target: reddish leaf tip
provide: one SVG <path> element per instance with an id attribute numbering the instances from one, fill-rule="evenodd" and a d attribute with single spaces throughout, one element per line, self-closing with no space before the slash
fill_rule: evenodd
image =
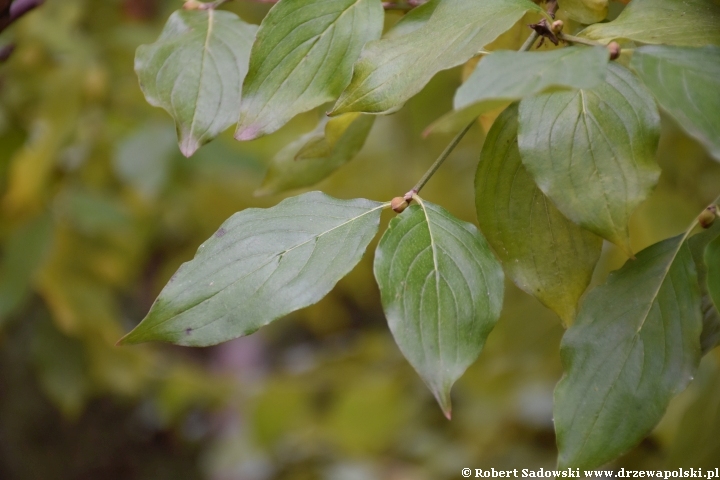
<path id="1" fill-rule="evenodd" d="M 236 132 L 234 138 L 239 141 L 247 141 L 252 140 L 260 136 L 260 127 L 252 125 L 247 127 L 238 127 Z"/>

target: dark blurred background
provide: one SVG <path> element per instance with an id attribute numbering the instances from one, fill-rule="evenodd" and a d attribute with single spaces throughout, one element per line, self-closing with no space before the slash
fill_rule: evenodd
<path id="1" fill-rule="evenodd" d="M 14 42 L 16 49 L 0 67 L 0 480 L 159 479 L 264 480 L 414 480 L 459 479 L 461 468 L 552 468 L 556 454 L 552 420 L 552 391 L 561 374 L 558 347 L 563 332 L 558 317 L 508 283 L 504 314 L 480 358 L 454 388 L 454 420 L 446 422 L 429 391 L 397 351 L 386 325 L 372 274 L 372 246 L 360 265 L 321 303 L 290 315 L 253 335 L 210 348 L 192 349 L 156 344 L 117 348 L 113 344 L 142 318 L 168 278 L 229 215 L 244 208 L 274 205 L 282 196 L 254 197 L 270 160 L 281 147 L 315 126 L 322 109 L 301 115 L 277 133 L 250 143 L 237 143 L 228 132 L 187 159 L 179 154 L 170 117 L 145 103 L 132 67 L 136 46 L 154 41 L 171 11 L 182 6 L 179 0 L 49 0 L 0 34 L 0 47 Z M 336 197 L 385 200 L 407 191 L 447 143 L 448 137 L 421 138 L 422 129 L 448 110 L 464 71 L 461 67 L 439 75 L 398 114 L 379 118 L 360 156 L 316 187 Z M 716 351 L 707 356 L 694 383 L 676 399 L 653 435 L 614 465 L 629 468 L 716 467 L 720 455 L 720 356 Z M 684 230 L 698 212 L 720 192 L 720 166 L 668 119 L 663 117 L 663 136 L 657 158 L 664 170 L 658 189 L 636 214 L 631 227 L 636 250 Z M 487 115 L 424 190 L 424 196 L 469 221 L 474 221 L 473 178 L 484 133 L 493 116 Z M 270 5 L 239 0 L 222 7 L 237 12 L 246 21 L 258 24 Z M 615 248 L 607 245 L 594 282 L 626 260 Z M 515 49 L 528 34 L 521 24 L 495 44 Z M 389 13 L 388 24 L 400 17 Z"/>

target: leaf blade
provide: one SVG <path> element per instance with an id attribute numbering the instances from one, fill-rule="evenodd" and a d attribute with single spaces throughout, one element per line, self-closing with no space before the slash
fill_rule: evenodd
<path id="1" fill-rule="evenodd" d="M 353 64 L 365 43 L 380 37 L 385 14 L 380 3 L 373 0 L 283 0 L 274 5 L 261 24 L 250 58 L 250 67 L 243 89 L 243 96 L 235 138 L 242 141 L 249 140 L 274 132 L 296 115 L 336 99 L 350 80 Z"/>
<path id="2" fill-rule="evenodd" d="M 617 18 L 610 22 L 591 25 L 578 35 L 604 43 L 616 39 L 624 39 L 649 44 L 664 44 L 690 46 L 720 45 L 720 6 L 712 0 L 632 0 Z"/>
<path id="3" fill-rule="evenodd" d="M 701 306 L 703 318 L 703 328 L 700 341 L 703 355 L 712 349 L 720 343 L 720 314 L 710 294 L 708 282 L 708 263 L 705 257 L 708 246 L 713 240 L 720 237 L 720 223 L 716 222 L 708 229 L 702 231 L 688 239 L 688 244 L 695 264 L 702 301 Z"/>
<path id="4" fill-rule="evenodd" d="M 456 219 L 443 208 L 418 198 L 419 205 L 413 205 L 393 220 L 377 248 L 374 269 L 389 327 L 401 351 L 432 391 L 448 419 L 451 411 L 450 390 L 453 384 L 476 359 L 500 314 L 504 286 L 502 269 L 483 238 L 474 226 Z"/>
<path id="5" fill-rule="evenodd" d="M 230 11 L 204 10 L 180 10 L 173 13 L 168 20 L 159 39 L 154 44 L 138 46 L 135 59 L 135 70 L 148 103 L 166 110 L 175 120 L 181 152 L 187 157 L 234 123 L 240 103 L 241 88 L 248 66 L 250 49 L 257 27 L 245 23 Z"/>
<path id="6" fill-rule="evenodd" d="M 720 97 L 716 93 L 720 88 L 720 47 L 709 46 L 702 48 L 647 46 L 636 49 L 631 62 L 631 66 L 655 96 L 661 107 L 673 116 L 679 125 L 690 135 L 699 140 L 716 160 L 720 161 L 720 117 L 717 113 L 720 109 Z"/>
<path id="7" fill-rule="evenodd" d="M 602 248 L 602 239 L 567 220 L 543 194 L 523 167 L 517 145 L 517 104 L 502 113 L 494 123 L 484 143 L 476 176 L 476 206 L 479 227 L 501 260 L 505 270 L 518 287 L 536 298 L 559 315 L 565 325 L 569 325 L 574 318 L 578 301 L 589 284 Z"/>
<path id="8" fill-rule="evenodd" d="M 528 11 L 544 12 L 537 5 L 525 0 L 488 0 L 481 2 L 470 0 L 431 0 L 436 3 L 430 16 L 426 19 L 430 6 L 417 13 L 409 12 L 408 17 L 421 16 L 416 23 L 407 19 L 406 24 L 418 23 L 408 33 L 396 36 L 392 34 L 382 39 L 368 43 L 354 67 L 352 80 L 335 104 L 331 115 L 352 112 L 387 114 L 396 111 L 411 97 L 420 91 L 437 72 L 459 65 L 476 55 L 481 49 L 514 24 Z"/>
<path id="9" fill-rule="evenodd" d="M 289 190 L 311 186 L 323 180 L 352 159 L 362 148 L 374 122 L 374 116 L 356 114 L 348 114 L 322 121 L 314 131 L 304 135 L 281 150 L 274 158 L 260 188 L 255 192 L 256 196 L 273 194 Z"/>
<path id="10" fill-rule="evenodd" d="M 426 129 L 425 134 L 439 132 L 452 132 L 461 128 L 473 119 L 501 105 L 550 90 L 557 89 L 593 88 L 605 80 L 609 56 L 607 50 L 602 47 L 569 47 L 547 52 L 530 52 L 498 51 L 484 57 L 465 83 L 457 90 L 454 99 L 454 111 L 443 116 Z"/>
<path id="11" fill-rule="evenodd" d="M 660 127 L 659 116 L 653 98 L 628 70 L 616 64 L 609 64 L 607 82 L 595 88 L 570 92 L 557 92 L 524 99 L 520 104 L 519 146 L 523 163 L 540 188 L 554 203 L 564 215 L 584 228 L 614 243 L 632 257 L 627 226 L 631 213 L 649 194 L 657 182 L 660 170 L 654 159 L 659 139 Z"/>
<path id="12" fill-rule="evenodd" d="M 700 297 L 694 265 L 685 237 L 681 235 L 658 243 L 640 252 L 635 260 L 630 260 L 619 270 L 612 273 L 606 282 L 589 293 L 581 308 L 576 322 L 566 333 L 561 346 L 561 358 L 566 372 L 556 388 L 554 414 L 560 453 L 558 467 L 595 468 L 626 452 L 648 434 L 661 418 L 671 398 L 685 388 L 694 374 L 700 359 L 700 333 L 702 328 Z"/>
<path id="13" fill-rule="evenodd" d="M 252 333 L 262 326 L 293 311 L 316 303 L 330 291 L 336 283 L 356 265 L 379 226 L 380 210 L 388 205 L 363 199 L 338 200 L 318 192 L 310 192 L 296 197 L 292 197 L 269 209 L 247 209 L 232 216 L 210 239 L 200 246 L 194 259 L 182 265 L 160 294 L 145 319 L 120 342 L 126 344 L 157 340 L 191 346 L 207 346 Z"/>
<path id="14" fill-rule="evenodd" d="M 718 236 L 707 245 L 704 257 L 707 268 L 707 287 L 716 309 L 720 307 L 720 236 Z"/>

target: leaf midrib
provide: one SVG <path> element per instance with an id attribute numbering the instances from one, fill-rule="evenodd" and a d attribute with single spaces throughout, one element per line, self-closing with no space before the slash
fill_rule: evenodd
<path id="1" fill-rule="evenodd" d="M 155 329 L 169 321 L 186 312 L 209 300 L 268 265 L 276 258 L 281 258 L 286 254 L 312 241 L 317 241 L 320 237 L 357 220 L 364 216 L 391 205 L 389 203 L 385 203 L 376 207 L 346 221 L 341 224 L 331 228 L 312 237 L 280 253 L 273 254 L 262 264 L 252 271 L 233 281 L 221 289 L 213 293 L 207 297 L 193 304 L 182 311 L 151 326 L 148 331 Z"/>

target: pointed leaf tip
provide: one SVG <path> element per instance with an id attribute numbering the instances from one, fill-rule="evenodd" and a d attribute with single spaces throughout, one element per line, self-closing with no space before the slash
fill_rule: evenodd
<path id="1" fill-rule="evenodd" d="M 210 141 L 235 122 L 240 105 L 241 88 L 247 71 L 251 47 L 257 27 L 244 22 L 231 11 L 207 10 L 180 10 L 173 13 L 168 20 L 159 39 L 153 44 L 140 46 L 136 51 L 135 67 L 142 90 L 148 102 L 167 111 L 175 120 L 182 154 L 189 158 L 201 145 Z M 213 61 L 205 61 L 211 57 Z"/>

